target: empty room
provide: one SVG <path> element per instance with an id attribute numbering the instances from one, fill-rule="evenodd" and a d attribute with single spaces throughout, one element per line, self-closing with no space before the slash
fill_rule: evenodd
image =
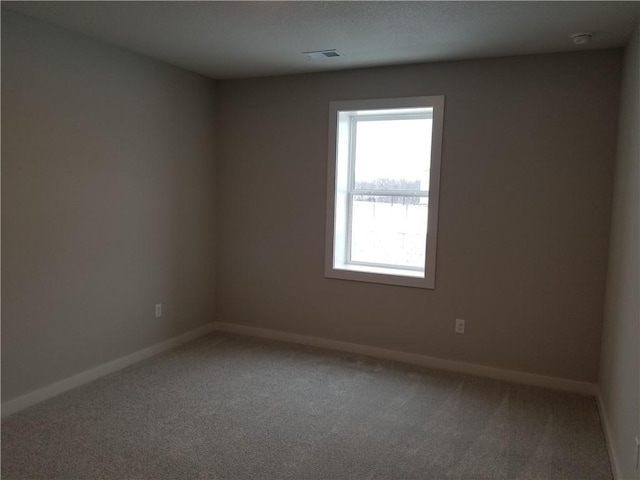
<path id="1" fill-rule="evenodd" d="M 2 223 L 1 479 L 319 479 L 477 479 L 640 480 L 640 236 L 640 2 L 242 2 L 1 2 Z"/>

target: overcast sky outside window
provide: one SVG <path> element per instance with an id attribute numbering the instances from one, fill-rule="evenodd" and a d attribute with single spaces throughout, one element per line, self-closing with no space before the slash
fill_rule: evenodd
<path id="1" fill-rule="evenodd" d="M 355 170 L 355 180 L 356 188 L 368 188 L 362 182 L 370 183 L 382 179 L 387 179 L 410 182 L 420 186 L 422 190 L 428 190 L 430 161 L 432 119 L 398 119 L 396 120 L 359 120 L 357 124 Z"/>

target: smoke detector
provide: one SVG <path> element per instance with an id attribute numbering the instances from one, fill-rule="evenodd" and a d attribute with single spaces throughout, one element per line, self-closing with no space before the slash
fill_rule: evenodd
<path id="1" fill-rule="evenodd" d="M 586 46 L 590 41 L 593 35 L 590 33 L 577 33 L 570 36 L 572 40 L 575 45 L 579 45 Z"/>
<path id="2" fill-rule="evenodd" d="M 318 59 L 331 59 L 344 56 L 345 55 L 335 49 L 331 49 L 327 50 L 322 50 L 316 51 L 302 52 L 303 55 L 307 56 L 309 60 Z"/>

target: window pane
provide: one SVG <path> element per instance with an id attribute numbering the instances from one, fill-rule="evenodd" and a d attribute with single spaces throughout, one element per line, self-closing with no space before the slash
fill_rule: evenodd
<path id="1" fill-rule="evenodd" d="M 351 257 L 351 261 L 372 264 L 380 264 L 423 269 L 425 264 L 425 252 L 428 212 L 428 199 L 424 197 L 380 196 L 374 196 L 354 195 L 352 200 Z"/>
<path id="2" fill-rule="evenodd" d="M 429 179 L 432 119 L 393 119 L 391 120 L 358 120 L 355 143 L 355 189 L 421 190 L 429 191 Z"/>

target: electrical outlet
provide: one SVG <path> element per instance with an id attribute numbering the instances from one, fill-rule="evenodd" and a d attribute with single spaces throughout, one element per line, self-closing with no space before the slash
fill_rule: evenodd
<path id="1" fill-rule="evenodd" d="M 162 316 L 162 304 L 155 304 L 155 317 L 157 318 Z"/>
<path id="2" fill-rule="evenodd" d="M 455 324 L 455 332 L 458 334 L 464 334 L 465 332 L 465 320 L 463 319 L 456 319 Z"/>

